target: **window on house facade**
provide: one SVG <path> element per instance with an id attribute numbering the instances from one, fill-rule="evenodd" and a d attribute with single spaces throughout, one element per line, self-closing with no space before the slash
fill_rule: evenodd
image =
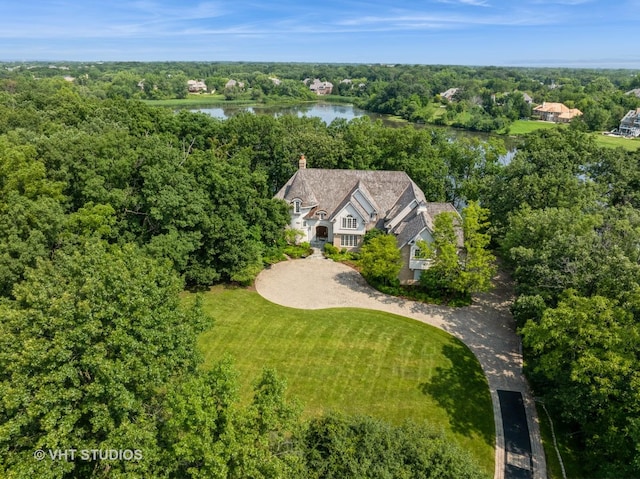
<path id="1" fill-rule="evenodd" d="M 326 218 L 326 215 L 327 213 L 323 211 L 316 213 L 317 217 L 322 220 Z"/>
<path id="2" fill-rule="evenodd" d="M 357 219 L 355 218 L 351 215 L 347 215 L 347 216 L 342 218 L 342 228 L 345 229 L 357 229 Z"/>
<path id="3" fill-rule="evenodd" d="M 359 236 L 357 235 L 341 235 L 341 246 L 344 247 L 354 247 L 358 245 Z"/>
<path id="4" fill-rule="evenodd" d="M 293 209 L 295 214 L 299 214 L 300 213 L 300 209 L 301 203 L 299 200 L 294 200 L 293 203 Z"/>

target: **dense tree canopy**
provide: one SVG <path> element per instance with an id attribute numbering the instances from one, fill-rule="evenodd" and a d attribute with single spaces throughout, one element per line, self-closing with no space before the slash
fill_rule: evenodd
<path id="1" fill-rule="evenodd" d="M 39 260 L 36 268 L 26 270 L 25 280 L 14 288 L 15 299 L 0 304 L 0 448 L 2 455 L 0 469 L 5 477 L 61 477 L 66 474 L 86 477 L 103 475 L 112 467 L 143 475 L 158 453 L 154 415 L 159 387 L 169 380 L 192 372 L 199 362 L 194 348 L 195 336 L 206 323 L 197 308 L 190 311 L 181 308 L 178 297 L 183 285 L 167 262 L 155 262 L 133 246 L 109 246 L 102 242 L 89 242 L 81 247 L 57 252 L 53 260 Z M 141 463 L 122 461 L 110 466 L 108 461 L 98 465 L 98 471 L 92 471 L 96 464 L 84 461 L 34 461 L 34 449 L 64 449 L 142 449 L 148 457 Z"/>
<path id="2" fill-rule="evenodd" d="M 513 272 L 518 296 L 512 308 L 524 340 L 527 369 L 536 392 L 572 432 L 586 476 L 638 477 L 638 324 L 640 273 L 640 153 L 600 148 L 582 129 L 610 128 L 625 110 L 640 106 L 640 100 L 623 92 L 640 86 L 638 77 L 624 72 L 362 65 L 157 64 L 77 64 L 64 71 L 39 65 L 0 72 L 0 474 L 10 477 L 70 477 L 106 474 L 106 465 L 34 462 L 31 455 L 37 447 L 95 446 L 136 442 L 149 451 L 142 463 L 118 464 L 111 474 L 190 477 L 226 470 L 229 477 L 278 477 L 325 469 L 367 471 L 359 448 L 349 449 L 352 457 L 317 454 L 318 436 L 328 425 L 346 433 L 326 446 L 342 455 L 344 443 L 380 449 L 379 437 L 413 437 L 413 433 L 351 419 L 319 421 L 304 435 L 276 377 L 265 372 L 251 407 L 235 406 L 233 373 L 223 364 L 210 373 L 195 372 L 194 336 L 202 321 L 198 312 L 180 308 L 176 295 L 182 286 L 208 286 L 216 282 L 250 283 L 265 262 L 283 252 L 289 206 L 271 198 L 297 168 L 297 158 L 304 152 L 310 167 L 402 170 L 424 190 L 427 201 L 449 201 L 472 208 L 464 218 L 467 234 L 466 256 L 448 254 L 453 239 L 448 225 L 440 225 L 439 249 L 445 254 L 434 268 L 467 292 L 486 289 L 489 236 Z M 529 92 L 536 101 L 561 101 L 584 110 L 583 124 L 530 134 L 507 165 L 500 162 L 505 146 L 499 141 L 452 140 L 444 133 L 411 127 L 391 129 L 365 118 L 326 125 L 318 119 L 241 114 L 223 122 L 203 114 L 150 107 L 135 98 L 179 97 L 178 80 L 199 77 L 220 88 L 232 77 L 269 95 L 305 96 L 301 80 L 318 77 L 339 84 L 341 78 L 362 79 L 363 87 L 340 85 L 339 92 L 368 107 L 422 121 L 441 113 L 444 122 L 468 122 L 475 129 L 492 129 L 527 112 L 519 92 Z M 394 450 L 382 470 L 405 470 L 408 455 Z M 437 96 L 451 86 L 462 89 L 452 103 Z M 365 431 L 371 442 L 352 439 L 353 431 Z M 279 94 L 270 76 L 284 80 Z M 76 77 L 73 83 L 63 80 L 61 73 Z"/>
<path id="3" fill-rule="evenodd" d="M 513 270 L 518 295 L 512 309 L 522 335 L 529 374 L 537 395 L 542 396 L 571 433 L 587 477 L 636 477 L 640 472 L 637 425 L 639 394 L 635 386 L 640 371 L 636 357 L 639 343 L 637 327 L 639 323 L 637 300 L 640 283 L 640 219 L 636 201 L 638 164 L 638 154 L 599 148 L 584 134 L 570 128 L 531 135 L 514 160 L 488 182 L 491 186 L 480 194 L 490 208 L 502 253 Z"/>

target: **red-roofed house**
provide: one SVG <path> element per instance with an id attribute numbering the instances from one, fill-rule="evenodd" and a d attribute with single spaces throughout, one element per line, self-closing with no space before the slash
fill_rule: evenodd
<path id="1" fill-rule="evenodd" d="M 562 103 L 548 102 L 543 102 L 543 104 L 533 108 L 533 116 L 537 117 L 541 120 L 545 121 L 567 123 L 576 117 L 582 115 L 582 113 L 579 109 L 573 108 L 569 108 Z"/>

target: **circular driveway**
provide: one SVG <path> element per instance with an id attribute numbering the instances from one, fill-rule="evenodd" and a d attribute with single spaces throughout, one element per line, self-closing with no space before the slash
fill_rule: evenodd
<path id="1" fill-rule="evenodd" d="M 503 276 L 494 278 L 494 288 L 492 292 L 475 296 L 472 306 L 457 308 L 431 305 L 385 295 L 370 287 L 358 272 L 347 266 L 315 255 L 306 259 L 280 262 L 261 272 L 255 283 L 258 293 L 269 301 L 285 306 L 303 309 L 320 309 L 336 307 L 354 307 L 378 310 L 405 316 L 435 326 L 448 332 L 466 344 L 479 361 L 488 381 L 491 393 L 496 427 L 496 458 L 495 479 L 504 478 L 505 461 L 503 429 L 497 390 L 521 392 L 524 400 L 531 440 L 533 463 L 533 478 L 546 479 L 546 468 L 534 402 L 523 374 L 520 341 L 515 331 L 515 324 L 508 308 L 513 297 L 511 289 Z"/>

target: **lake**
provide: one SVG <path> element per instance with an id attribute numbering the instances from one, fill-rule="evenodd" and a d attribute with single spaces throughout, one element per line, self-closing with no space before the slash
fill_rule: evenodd
<path id="1" fill-rule="evenodd" d="M 192 111 L 203 112 L 215 118 L 226 119 L 241 112 L 270 115 L 276 117 L 286 115 L 294 115 L 300 117 L 318 117 L 328 125 L 335 119 L 344 119 L 348 121 L 360 117 L 367 116 L 373 120 L 381 120 L 387 127 L 400 127 L 411 125 L 417 128 L 426 128 L 436 130 L 445 130 L 449 137 L 453 139 L 459 136 L 477 138 L 485 141 L 492 135 L 488 133 L 470 131 L 434 125 L 415 124 L 403 121 L 398 121 L 397 117 L 393 117 L 389 115 L 374 113 L 358 108 L 350 104 L 340 104 L 319 102 L 317 103 L 310 103 L 286 105 L 232 105 L 208 106 L 200 108 L 188 108 Z M 516 147 L 515 142 L 510 138 L 499 136 L 504 141 L 509 151 L 503 160 L 507 162 L 512 158 Z"/>
<path id="2" fill-rule="evenodd" d="M 318 117 L 328 125 L 334 120 L 340 118 L 348 120 L 364 116 L 368 116 L 373 119 L 380 119 L 385 120 L 384 115 L 372 113 L 366 111 L 349 104 L 340 104 L 324 103 L 320 103 L 313 103 L 286 105 L 265 105 L 241 106 L 235 105 L 197 108 L 192 110 L 206 113 L 213 117 L 221 119 L 226 119 L 240 112 L 248 112 L 256 114 L 264 114 L 276 117 L 286 115 L 294 115 L 300 117 Z"/>

